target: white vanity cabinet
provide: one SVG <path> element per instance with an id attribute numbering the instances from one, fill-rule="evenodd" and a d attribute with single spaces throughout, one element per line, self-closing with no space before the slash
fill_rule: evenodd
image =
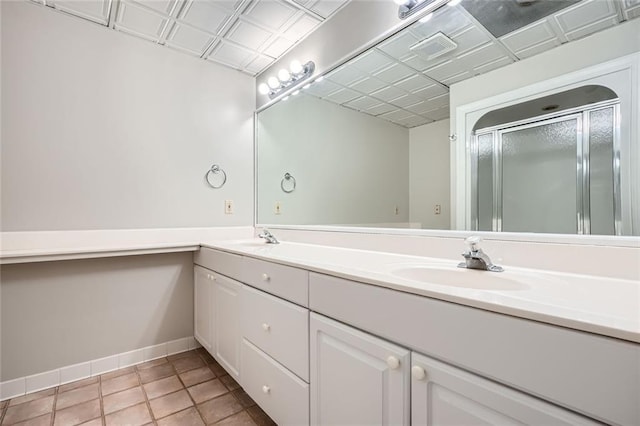
<path id="1" fill-rule="evenodd" d="M 481 425 L 520 425 L 524 424 L 535 425 L 594 425 L 601 424 L 574 413 L 468 372 L 414 352 L 412 353 L 411 410 L 411 424 L 416 425 L 464 425 L 468 426 Z"/>
<path id="2" fill-rule="evenodd" d="M 310 326 L 311 370 L 311 425 L 410 425 L 410 354 L 408 350 L 317 314 L 311 314 Z"/>
<path id="3" fill-rule="evenodd" d="M 194 268 L 194 336 L 201 345 L 209 352 L 213 352 L 213 343 L 214 339 L 213 332 L 213 322 L 212 318 L 213 312 L 213 280 L 214 276 L 213 272 L 197 265 Z"/>

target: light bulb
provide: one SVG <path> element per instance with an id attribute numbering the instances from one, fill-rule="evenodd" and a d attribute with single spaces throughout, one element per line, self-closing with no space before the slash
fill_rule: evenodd
<path id="1" fill-rule="evenodd" d="M 300 90 L 297 90 L 293 92 L 292 95 L 293 96 L 295 96 L 299 94 L 300 92 Z"/>
<path id="2" fill-rule="evenodd" d="M 448 4 L 448 6 L 452 6 L 452 7 L 457 5 L 461 3 L 461 0 L 451 0 Z"/>
<path id="3" fill-rule="evenodd" d="M 283 68 L 278 73 L 278 77 L 281 82 L 286 82 L 290 79 L 291 75 L 290 75 L 289 71 Z"/>
<path id="4" fill-rule="evenodd" d="M 429 21 L 433 16 L 433 13 L 429 13 L 429 14 L 423 17 L 418 21 L 421 23 L 425 23 Z"/>
<path id="5" fill-rule="evenodd" d="M 258 90 L 260 94 L 264 95 L 268 94 L 270 90 L 269 86 L 265 83 L 261 83 L 258 87 Z"/>
<path id="6" fill-rule="evenodd" d="M 293 74 L 298 74 L 302 72 L 303 71 L 303 67 L 299 60 L 293 60 L 290 65 L 290 69 Z"/>
<path id="7" fill-rule="evenodd" d="M 280 87 L 280 83 L 277 78 L 272 76 L 272 77 L 269 78 L 267 82 L 269 87 L 272 89 L 276 89 L 276 88 Z"/>

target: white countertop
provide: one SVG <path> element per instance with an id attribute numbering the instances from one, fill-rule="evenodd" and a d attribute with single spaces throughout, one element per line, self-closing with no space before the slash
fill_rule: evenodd
<path id="1" fill-rule="evenodd" d="M 506 271 L 499 273 L 455 268 L 460 259 L 441 259 L 299 243 L 282 242 L 278 245 L 266 244 L 261 240 L 227 241 L 205 241 L 202 246 L 231 252 L 347 279 L 514 316 L 640 343 L 640 281 L 607 278 L 520 268 L 503 265 Z M 404 278 L 400 275 L 404 269 L 426 267 L 431 270 L 424 271 L 420 281 Z M 476 288 L 436 284 L 442 278 L 453 282 L 472 283 Z"/>

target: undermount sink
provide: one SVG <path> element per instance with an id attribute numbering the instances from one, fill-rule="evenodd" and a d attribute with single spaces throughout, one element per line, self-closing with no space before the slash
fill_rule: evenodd
<path id="1" fill-rule="evenodd" d="M 452 267 L 434 266 L 409 266 L 393 269 L 390 274 L 399 278 L 431 284 L 471 289 L 494 290 L 523 290 L 530 289 L 528 285 L 515 279 L 500 274 L 502 273 L 476 270 Z"/>

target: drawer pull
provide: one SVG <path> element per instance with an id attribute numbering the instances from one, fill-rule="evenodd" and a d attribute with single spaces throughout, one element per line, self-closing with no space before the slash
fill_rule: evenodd
<path id="1" fill-rule="evenodd" d="M 386 361 L 389 368 L 392 369 L 397 369 L 400 365 L 400 360 L 394 356 L 389 356 Z"/>
<path id="2" fill-rule="evenodd" d="M 262 388 L 263 393 L 268 394 L 270 393 L 270 387 L 266 385 L 263 385 Z"/>
<path id="3" fill-rule="evenodd" d="M 426 376 L 426 372 L 422 367 L 418 366 L 413 366 L 411 370 L 412 374 L 413 377 L 418 380 L 423 380 Z"/>
<path id="4" fill-rule="evenodd" d="M 265 332 L 269 332 L 270 330 L 270 325 L 266 323 L 264 323 L 262 324 L 262 328 Z"/>
<path id="5" fill-rule="evenodd" d="M 262 280 L 264 281 L 268 281 L 270 280 L 270 276 L 268 274 L 264 273 L 262 275 Z"/>

